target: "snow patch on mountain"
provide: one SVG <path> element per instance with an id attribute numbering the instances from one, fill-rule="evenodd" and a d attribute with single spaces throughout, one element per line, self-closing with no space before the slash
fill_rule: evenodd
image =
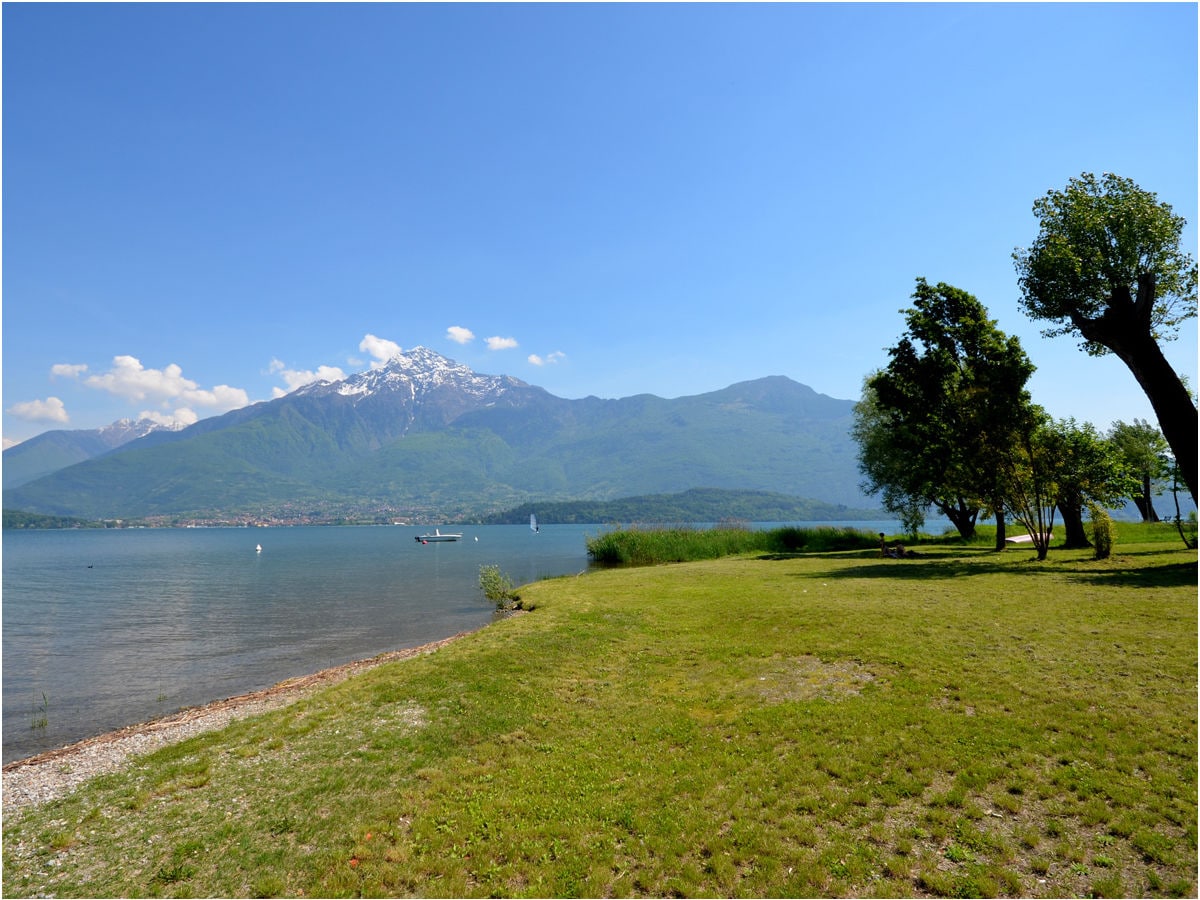
<path id="1" fill-rule="evenodd" d="M 145 436 L 153 432 L 165 430 L 170 431 L 178 431 L 186 427 L 183 423 L 176 422 L 165 424 L 150 418 L 141 418 L 137 419 L 123 418 L 96 430 L 97 435 L 109 446 L 114 448 Z"/>

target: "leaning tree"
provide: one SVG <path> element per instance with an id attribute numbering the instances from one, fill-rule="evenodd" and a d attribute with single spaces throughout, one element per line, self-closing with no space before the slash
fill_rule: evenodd
<path id="1" fill-rule="evenodd" d="M 856 406 L 852 433 L 859 446 L 859 465 L 868 493 L 881 493 L 886 507 L 908 521 L 931 505 L 948 518 L 964 538 L 973 536 L 978 515 L 985 509 L 998 517 L 997 546 L 1003 547 L 1004 488 L 997 459 L 1012 447 L 1031 401 L 1024 385 L 1035 369 L 1015 337 L 1004 335 L 975 296 L 943 282 L 933 286 L 918 278 L 911 308 L 905 312 L 907 331 L 889 352 L 889 364 L 866 380 L 862 399 Z"/>
<path id="2" fill-rule="evenodd" d="M 1197 495 L 1197 411 L 1185 384 L 1163 354 L 1158 342 L 1173 339 L 1181 322 L 1197 315 L 1197 270 L 1195 260 L 1182 248 L 1181 237 L 1186 221 L 1131 180 L 1110 173 L 1097 178 L 1087 172 L 1069 182 L 1065 190 L 1052 190 L 1035 202 L 1033 209 L 1041 228 L 1031 248 L 1014 251 L 1023 308 L 1033 318 L 1057 323 L 1043 333 L 1049 336 L 1072 333 L 1083 337 L 1083 347 L 1091 355 L 1115 354 L 1127 365 L 1148 397 L 1194 501 Z"/>

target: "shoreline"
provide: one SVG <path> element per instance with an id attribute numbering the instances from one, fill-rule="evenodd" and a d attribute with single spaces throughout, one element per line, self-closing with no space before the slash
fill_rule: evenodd
<path id="1" fill-rule="evenodd" d="M 284 707 L 322 688 L 335 685 L 351 677 L 386 663 L 426 655 L 481 629 L 473 629 L 415 647 L 383 653 L 282 681 L 268 688 L 189 707 L 164 716 L 97 735 L 2 765 L 3 814 L 7 815 L 57 799 L 92 778 L 120 770 L 132 759 L 196 735 L 221 728 L 235 720 Z"/>

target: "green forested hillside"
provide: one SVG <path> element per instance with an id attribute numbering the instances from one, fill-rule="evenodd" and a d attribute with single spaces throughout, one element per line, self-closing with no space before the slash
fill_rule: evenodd
<path id="1" fill-rule="evenodd" d="M 698 488 L 679 493 L 630 497 L 609 501 L 588 501 L 545 503 L 526 503 L 513 509 L 480 519 L 481 524 L 519 524 L 528 522 L 531 514 L 536 515 L 540 524 L 641 523 L 705 523 L 733 519 L 751 522 L 781 522 L 851 520 L 861 521 L 888 517 L 882 511 L 858 509 L 775 493 Z"/>

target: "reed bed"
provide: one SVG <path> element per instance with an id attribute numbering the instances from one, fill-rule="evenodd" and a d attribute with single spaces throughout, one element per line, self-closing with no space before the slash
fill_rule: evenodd
<path id="1" fill-rule="evenodd" d="M 799 528 L 789 527 L 761 530 L 738 526 L 723 526 L 700 528 L 684 525 L 654 525 L 617 529 L 586 538 L 587 552 L 593 563 L 603 566 L 635 566 L 694 561 L 755 553 L 770 554 L 836 551 L 871 548 L 878 545 L 878 536 L 862 530 L 840 527 Z"/>

